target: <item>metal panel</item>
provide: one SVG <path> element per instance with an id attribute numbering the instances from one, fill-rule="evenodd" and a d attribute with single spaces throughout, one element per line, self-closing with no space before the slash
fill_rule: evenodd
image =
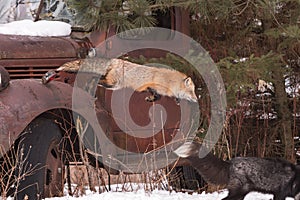
<path id="1" fill-rule="evenodd" d="M 132 152 L 149 152 L 162 147 L 166 144 L 169 144 L 176 135 L 177 134 L 181 134 L 183 140 L 189 130 L 191 124 L 189 120 L 191 112 L 190 107 L 188 102 L 184 100 L 178 106 L 173 98 L 162 96 L 161 99 L 152 103 L 145 101 L 145 97 L 149 96 L 151 93 L 143 92 L 134 92 L 130 98 L 129 105 L 126 105 L 126 102 L 121 98 L 125 93 L 130 94 L 133 92 L 128 89 L 124 89 L 112 91 L 99 87 L 97 93 L 97 110 L 102 112 L 98 114 L 98 120 L 103 129 L 106 130 L 107 136 L 115 145 L 122 149 Z M 152 121 L 156 121 L 153 119 L 149 119 L 154 117 L 150 111 L 151 107 L 155 105 L 160 105 L 166 110 L 166 119 L 165 123 L 161 125 L 158 118 L 158 123 L 153 123 L 153 128 L 147 125 Z M 122 106 L 121 110 L 129 109 L 130 116 L 126 116 L 125 112 L 114 113 L 112 107 Z M 118 94 L 114 94 L 119 100 L 119 105 L 112 105 L 112 95 L 113 92 Z M 126 123 L 125 130 L 120 127 L 116 120 Z M 131 124 L 130 120 L 132 120 L 139 128 L 129 125 Z M 144 128 L 146 127 L 151 129 L 146 130 Z M 145 138 L 145 132 L 148 136 Z M 185 129 L 183 131 L 179 128 Z M 186 121 L 182 121 L 183 118 Z M 132 135 L 138 135 L 136 137 Z"/>
<path id="2" fill-rule="evenodd" d="M 28 36 L 6 35 L 0 35 L 0 65 L 4 66 L 8 71 L 12 79 L 37 78 L 41 78 L 43 74 L 52 69 L 56 69 L 63 64 L 78 58 L 82 58 L 86 57 L 88 51 L 91 46 L 90 42 L 84 41 L 79 41 L 72 39 L 68 37 L 36 37 Z"/>
<path id="3" fill-rule="evenodd" d="M 9 86 L 4 90 L 0 92 L 0 147 L 7 149 L 10 146 L 23 130 L 31 121 L 42 113 L 46 111 L 59 108 L 72 110 L 72 95 L 73 89 L 70 85 L 55 81 L 54 81 L 44 86 L 39 80 L 29 79 L 23 80 L 19 79 L 17 80 L 11 80 Z M 90 96 L 82 93 L 81 97 L 83 105 L 93 105 L 94 99 Z M 86 116 L 90 123 L 92 123 L 94 119 L 90 119 Z M 79 107 L 85 107 L 80 105 L 79 105 Z"/>
<path id="4" fill-rule="evenodd" d="M 79 47 L 72 39 L 65 37 L 36 37 L 28 36 L 8 35 L 4 35 L 0 34 L 0 39 L 1 43 L 0 48 L 0 60 L 5 59 L 23 59 L 32 58 L 30 59 L 37 58 L 37 59 L 44 58 L 58 58 L 73 57 L 77 57 L 77 51 Z"/>

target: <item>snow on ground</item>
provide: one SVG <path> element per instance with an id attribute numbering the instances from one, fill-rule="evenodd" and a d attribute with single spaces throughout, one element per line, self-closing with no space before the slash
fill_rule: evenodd
<path id="1" fill-rule="evenodd" d="M 203 193 L 199 194 L 195 193 L 191 194 L 183 193 L 178 193 L 159 190 L 156 190 L 152 192 L 139 191 L 133 192 L 107 192 L 100 194 L 96 194 L 90 193 L 85 195 L 81 197 L 72 197 L 68 196 L 62 197 L 48 198 L 45 200 L 100 200 L 98 199 L 105 200 L 220 200 L 228 195 L 227 191 L 216 192 L 212 193 Z M 252 192 L 246 196 L 245 200 L 271 200 L 273 197 L 273 195 L 269 195 Z M 293 198 L 286 198 L 290 200 Z"/>
<path id="2" fill-rule="evenodd" d="M 64 197 L 47 198 L 46 200 L 100 200 L 98 199 L 105 200 L 220 200 L 228 195 L 228 190 L 222 190 L 218 192 L 210 193 L 206 193 L 204 192 L 200 194 L 196 193 L 191 194 L 179 192 L 170 192 L 163 190 L 155 190 L 151 192 L 147 192 L 143 189 L 137 189 L 132 192 L 118 192 L 115 185 L 111 192 L 105 192 L 100 194 L 87 191 L 86 194 L 80 197 L 72 197 L 67 195 Z M 274 196 L 269 194 L 264 194 L 253 192 L 246 196 L 245 200 L 271 200 Z M 290 200 L 293 198 L 288 198 L 285 200 Z"/>
<path id="3" fill-rule="evenodd" d="M 178 192 L 178 193 L 173 192 L 171 193 L 167 191 L 160 190 L 156 190 L 151 192 L 140 191 L 132 192 L 106 192 L 101 194 L 89 193 L 83 196 L 79 197 L 75 197 L 67 196 L 63 197 L 47 198 L 44 200 L 101 200 L 157 200 L 220 200 L 228 195 L 228 191 L 223 191 L 211 193 L 204 193 L 198 194 L 196 193 L 190 194 Z M 273 195 L 257 193 L 258 192 L 252 192 L 247 195 L 244 200 L 273 200 Z M 293 198 L 286 198 L 286 200 L 293 200 Z"/>
<path id="4" fill-rule="evenodd" d="M 59 21 L 50 21 L 42 20 L 35 22 L 31 20 L 22 20 L 18 21 L 14 21 L 9 23 L 4 24 L 0 24 L 0 34 L 17 35 L 39 36 L 65 36 L 70 35 L 71 31 L 71 25 L 67 23 Z"/>

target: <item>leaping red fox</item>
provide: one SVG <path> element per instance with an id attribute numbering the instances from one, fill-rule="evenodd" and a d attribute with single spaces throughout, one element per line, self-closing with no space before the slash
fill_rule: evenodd
<path id="1" fill-rule="evenodd" d="M 99 84 L 109 89 L 114 90 L 124 88 L 132 88 L 133 90 L 141 92 L 146 91 L 150 92 L 153 95 L 145 100 L 150 101 L 154 101 L 160 98 L 160 95 L 172 97 L 176 97 L 176 100 L 183 99 L 196 102 L 197 98 L 195 94 L 195 86 L 191 78 L 180 72 L 175 70 L 164 68 L 151 67 L 134 63 L 119 59 L 113 59 L 109 60 L 105 63 L 103 63 L 103 59 L 93 59 L 92 63 L 85 60 L 81 61 L 71 61 L 74 63 L 66 63 L 56 70 L 59 71 L 78 71 L 82 62 L 86 62 L 82 68 L 84 72 L 90 72 L 100 74 L 101 76 Z"/>

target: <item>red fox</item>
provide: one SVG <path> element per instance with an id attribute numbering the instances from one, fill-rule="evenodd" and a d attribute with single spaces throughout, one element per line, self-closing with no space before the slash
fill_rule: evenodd
<path id="1" fill-rule="evenodd" d="M 96 73 L 101 75 L 100 79 L 99 84 L 109 89 L 114 90 L 125 88 L 131 88 L 134 90 L 139 92 L 146 91 L 150 92 L 152 96 L 145 99 L 151 102 L 159 99 L 161 95 L 165 96 L 174 97 L 178 100 L 180 99 L 184 99 L 195 102 L 198 100 L 195 94 L 195 86 L 191 78 L 184 74 L 175 70 L 164 68 L 151 67 L 143 65 L 137 64 L 127 61 L 119 59 L 112 59 L 104 63 L 102 58 L 99 62 L 95 60 L 89 63 L 89 62 L 82 67 L 83 71 Z M 79 66 L 82 62 L 74 61 L 77 66 L 75 67 L 69 63 L 61 66 L 57 71 L 70 71 L 74 72 L 79 70 Z M 101 65 L 106 67 L 100 67 Z"/>

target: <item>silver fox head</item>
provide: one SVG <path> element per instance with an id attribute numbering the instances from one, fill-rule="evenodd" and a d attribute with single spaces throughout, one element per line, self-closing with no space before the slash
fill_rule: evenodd
<path id="1" fill-rule="evenodd" d="M 200 144 L 194 143 L 196 142 L 188 141 L 186 142 L 174 151 L 174 153 L 178 155 L 179 157 L 186 158 L 192 155 L 197 155 L 197 154 L 199 151 Z"/>

